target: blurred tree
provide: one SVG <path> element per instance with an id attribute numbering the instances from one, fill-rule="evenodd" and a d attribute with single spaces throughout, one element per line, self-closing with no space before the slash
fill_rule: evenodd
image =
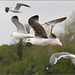
<path id="1" fill-rule="evenodd" d="M 9 74 L 24 74 L 25 70 L 25 66 L 24 61 L 17 61 L 10 66 L 10 70 Z"/>
<path id="2" fill-rule="evenodd" d="M 17 51 L 18 59 L 21 60 L 22 60 L 22 56 L 23 50 L 23 42 L 21 38 L 19 42 L 17 45 Z"/>

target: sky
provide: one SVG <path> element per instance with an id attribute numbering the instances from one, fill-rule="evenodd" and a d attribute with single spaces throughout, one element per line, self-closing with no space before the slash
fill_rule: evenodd
<path id="1" fill-rule="evenodd" d="M 7 44 L 9 45 L 12 44 L 13 40 L 13 37 L 9 36 L 13 33 L 11 32 L 15 32 L 17 31 L 15 26 L 11 21 L 11 17 L 16 16 L 20 17 L 19 18 L 19 20 L 23 25 L 28 23 L 28 19 L 32 16 L 37 15 L 39 15 L 39 22 L 42 24 L 51 20 L 58 19 L 56 18 L 61 18 L 66 16 L 67 18 L 70 14 L 71 15 L 72 12 L 75 11 L 75 1 L 0 1 L 0 45 Z M 20 8 L 20 11 L 23 13 L 14 13 L 10 12 L 6 13 L 5 11 L 5 7 L 10 7 L 14 8 L 15 7 L 17 3 L 22 3 L 27 4 L 31 6 L 31 8 L 23 7 Z M 62 32 L 62 26 L 59 26 L 64 23 L 60 23 L 56 25 L 53 30 L 53 33 L 57 34 L 58 33 Z"/>

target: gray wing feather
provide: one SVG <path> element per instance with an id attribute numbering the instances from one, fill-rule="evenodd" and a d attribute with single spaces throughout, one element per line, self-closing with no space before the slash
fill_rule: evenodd
<path id="1" fill-rule="evenodd" d="M 30 34 L 31 26 L 29 24 L 25 24 L 25 28 L 28 34 Z"/>
<path id="2" fill-rule="evenodd" d="M 51 21 L 49 21 L 43 24 L 54 26 L 56 26 L 54 25 L 65 20 L 67 17 L 63 17 L 63 18 L 56 19 Z"/>
<path id="3" fill-rule="evenodd" d="M 54 66 L 55 63 L 56 65 L 57 59 L 56 57 L 52 55 L 49 61 L 49 63 L 47 67 L 49 69 L 53 66 Z"/>
<path id="4" fill-rule="evenodd" d="M 58 53 L 54 53 L 53 56 L 55 56 L 58 60 L 59 57 L 63 57 L 65 55 L 70 55 L 70 53 L 66 52 L 60 52 Z"/>
<path id="5" fill-rule="evenodd" d="M 49 61 L 48 67 L 46 68 L 50 69 L 53 65 L 54 66 L 55 63 L 56 65 L 57 60 L 62 57 L 64 57 L 64 55 L 70 55 L 70 53 L 66 52 L 62 52 L 58 53 L 54 53 L 51 57 Z"/>
<path id="6" fill-rule="evenodd" d="M 49 21 L 43 24 L 44 25 L 50 26 L 51 24 L 51 28 L 49 36 L 50 34 L 49 38 L 50 37 L 56 38 L 56 35 L 54 33 L 55 37 L 52 35 L 52 31 L 54 26 L 58 23 L 63 21 L 67 18 L 65 17 L 57 19 L 50 21 Z"/>
<path id="7" fill-rule="evenodd" d="M 36 37 L 47 38 L 47 35 L 43 27 L 38 23 L 39 17 L 38 15 L 34 15 L 36 16 L 32 16 L 28 21 L 29 25 L 34 29 L 35 33 L 35 35 Z"/>
<path id="8" fill-rule="evenodd" d="M 17 29 L 17 32 L 21 33 L 25 33 L 25 29 L 23 25 L 19 22 L 19 20 L 17 16 L 13 16 L 11 19 L 12 21 L 15 25 Z"/>
<path id="9" fill-rule="evenodd" d="M 13 9 L 19 10 L 21 6 L 23 6 L 30 7 L 30 6 L 25 4 L 19 3 L 17 3 L 16 7 Z"/>

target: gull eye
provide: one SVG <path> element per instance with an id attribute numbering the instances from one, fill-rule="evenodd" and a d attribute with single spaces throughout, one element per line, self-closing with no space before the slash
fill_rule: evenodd
<path id="1" fill-rule="evenodd" d="M 27 40 L 30 41 L 30 39 Z"/>

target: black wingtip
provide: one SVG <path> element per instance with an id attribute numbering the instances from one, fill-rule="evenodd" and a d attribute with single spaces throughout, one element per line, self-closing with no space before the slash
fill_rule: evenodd
<path id="1" fill-rule="evenodd" d="M 63 17 L 63 18 L 56 19 L 55 21 L 58 23 L 64 21 L 66 18 L 67 20 L 67 17 Z"/>
<path id="2" fill-rule="evenodd" d="M 31 8 L 31 6 L 26 6 L 29 8 Z"/>
<path id="3" fill-rule="evenodd" d="M 64 17 L 59 20 L 63 21 L 68 18 L 66 17 Z"/>
<path id="4" fill-rule="evenodd" d="M 25 4 L 23 5 L 30 8 L 31 8 L 29 5 Z M 18 4 L 20 4 L 19 2 Z"/>
<path id="5" fill-rule="evenodd" d="M 9 7 L 5 7 L 5 11 L 6 13 L 9 12 Z"/>
<path id="6" fill-rule="evenodd" d="M 64 20 L 68 18 L 67 17 L 63 17 Z"/>
<path id="7" fill-rule="evenodd" d="M 31 6 L 27 5 L 27 7 L 31 8 Z"/>
<path id="8" fill-rule="evenodd" d="M 38 19 L 40 17 L 37 15 L 33 16 L 29 19 Z"/>
<path id="9" fill-rule="evenodd" d="M 51 68 L 50 67 L 48 64 L 47 69 L 47 70 Z"/>
<path id="10" fill-rule="evenodd" d="M 50 62 L 47 67 L 47 69 L 49 69 L 53 66 L 55 65 L 52 65 Z"/>
<path id="11" fill-rule="evenodd" d="M 30 17 L 28 21 L 29 24 L 33 22 L 34 21 L 38 20 L 39 18 L 39 16 L 37 15 Z"/>
<path id="12" fill-rule="evenodd" d="M 18 16 L 13 16 L 12 18 L 18 19 Z"/>
<path id="13" fill-rule="evenodd" d="M 24 6 L 31 8 L 31 6 L 27 5 Z"/>

